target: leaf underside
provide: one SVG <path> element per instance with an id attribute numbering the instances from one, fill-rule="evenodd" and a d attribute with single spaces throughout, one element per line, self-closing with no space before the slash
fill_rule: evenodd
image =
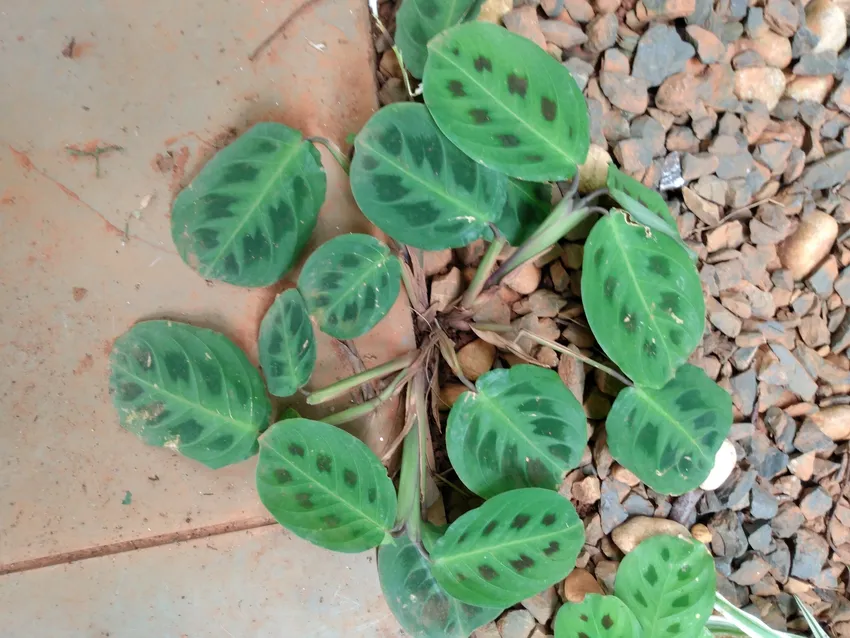
<path id="1" fill-rule="evenodd" d="M 318 151 L 295 130 L 280 124 L 267 122 L 256 125 L 219 152 L 205 165 L 199 174 L 175 199 L 171 219 L 172 238 L 182 259 L 206 279 L 221 280 L 235 285 L 256 287 L 274 284 L 291 267 L 315 227 L 317 216 L 326 194 L 326 178 Z"/>
<path id="2" fill-rule="evenodd" d="M 384 243 L 372 236 L 360 234 L 348 234 L 335 237 L 322 245 L 312 253 L 305 263 L 298 278 L 298 288 L 305 301 L 308 310 L 322 331 L 338 339 L 353 339 L 366 333 L 387 314 L 398 296 L 400 286 L 401 268 L 398 260 Z"/>
<path id="3" fill-rule="evenodd" d="M 635 615 L 643 628 L 644 635 L 656 638 L 690 638 L 699 635 L 713 609 L 716 585 L 714 561 L 704 545 L 694 540 L 687 540 L 666 535 L 657 535 L 644 541 L 624 558 L 619 567 L 615 582 L 615 595 L 623 601 Z"/>
<path id="4" fill-rule="evenodd" d="M 347 432 L 325 423 L 301 418 L 291 418 L 274 424 L 261 439 L 256 477 L 259 499 L 279 523 L 296 535 L 324 548 L 347 553 L 361 552 L 379 545 L 392 527 L 396 512 L 396 492 L 381 463 L 365 444 Z"/>
<path id="5" fill-rule="evenodd" d="M 587 441 L 587 423 L 583 408 L 554 371 L 530 365 L 517 365 L 507 369 L 492 370 L 481 376 L 476 383 L 477 392 L 465 392 L 454 405 L 449 415 L 446 436 L 447 451 L 453 467 L 464 485 L 486 499 L 515 488 L 536 487 L 557 490 L 567 472 L 578 465 Z"/>
<path id="6" fill-rule="evenodd" d="M 547 183 L 527 182 L 512 178 L 508 180 L 506 202 L 500 218 L 495 222 L 498 229 L 512 246 L 519 246 L 535 232 L 551 211 L 552 186 Z"/>
<path id="7" fill-rule="evenodd" d="M 271 410 L 261 376 L 240 349 L 224 336 L 213 331 L 171 321 L 147 321 L 135 325 L 115 341 L 110 357 L 110 390 L 122 427 L 135 434 L 147 444 L 173 449 L 214 469 L 244 460 L 256 453 L 259 433 L 268 426 Z"/>
<path id="8" fill-rule="evenodd" d="M 714 465 L 716 453 L 731 428 L 732 420 L 732 403 L 729 394 L 709 378 L 702 369 L 686 364 L 678 370 L 675 377 L 662 389 L 632 387 L 622 390 L 616 398 L 606 421 L 609 448 L 612 456 L 654 490 L 667 494 L 681 494 L 694 489 L 706 479 Z"/>
<path id="9" fill-rule="evenodd" d="M 295 289 L 289 289 L 280 294 L 272 304 L 262 321 L 259 332 L 258 347 L 260 364 L 265 374 L 269 390 L 274 396 L 285 397 L 293 395 L 297 390 L 308 382 L 316 363 L 316 344 L 312 327 L 305 303 L 300 293 Z"/>
<path id="10" fill-rule="evenodd" d="M 586 105 L 581 92 L 567 69 L 534 43 L 499 26 L 480 22 L 470 22 L 449 29 L 430 41 L 423 83 L 425 101 L 438 126 L 449 139 L 473 159 L 516 178 L 537 182 L 561 180 L 571 177 L 585 160 L 589 146 L 589 121 Z"/>
<path id="11" fill-rule="evenodd" d="M 503 609 L 481 607 L 464 604 L 446 593 L 433 576 L 430 564 L 411 542 L 407 535 L 403 535 L 390 544 L 382 545 L 378 551 L 378 571 L 383 593 L 388 605 L 396 619 L 405 631 L 414 638 L 467 638 L 474 630 L 496 618 Z"/>
<path id="12" fill-rule="evenodd" d="M 622 601 L 613 596 L 604 596 L 597 594 L 588 594 L 581 603 L 565 603 L 558 612 L 554 623 L 555 638 L 641 638 L 641 627 L 636 617 Z"/>
<path id="13" fill-rule="evenodd" d="M 501 213 L 506 201 L 507 177 L 475 162 L 465 155 L 442 134 L 422 104 L 400 103 L 381 108 L 368 122 L 355 141 L 355 154 L 351 168 L 351 188 L 358 205 L 369 220 L 397 241 L 426 250 L 461 247 L 481 237 L 489 239 L 493 236 L 489 226 Z"/>
<path id="14" fill-rule="evenodd" d="M 427 57 L 427 44 L 429 40 L 446 29 L 460 22 L 468 16 L 478 0 L 456 0 L 449 2 L 442 0 L 405 0 L 396 14 L 396 23 L 395 42 L 401 51 L 406 69 L 416 78 L 422 78 Z"/>
<path id="15" fill-rule="evenodd" d="M 685 251 L 670 237 L 628 220 L 624 212 L 615 209 L 594 225 L 585 246 L 581 287 L 585 312 L 593 334 L 604 351 L 636 384 L 659 388 L 672 378 L 677 368 L 685 362 L 701 340 L 705 323 L 705 306 L 698 272 Z"/>
<path id="16" fill-rule="evenodd" d="M 433 574 L 442 587 L 451 595 L 467 604 L 508 607 L 543 590 L 562 579 L 572 570 L 585 538 L 583 525 L 571 503 L 556 492 L 539 488 L 524 488 L 500 494 L 457 519 L 437 542 L 431 554 Z"/>

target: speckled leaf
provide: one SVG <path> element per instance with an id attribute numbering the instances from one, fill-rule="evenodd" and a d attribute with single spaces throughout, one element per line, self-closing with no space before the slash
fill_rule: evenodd
<path id="1" fill-rule="evenodd" d="M 478 0 L 404 0 L 396 15 L 395 43 L 401 51 L 406 69 L 416 78 L 422 78 L 427 56 L 427 44 L 429 40 L 446 29 L 465 20 L 472 11 L 477 9 Z"/>
<path id="2" fill-rule="evenodd" d="M 519 246 L 536 230 L 552 210 L 551 198 L 552 194 L 551 184 L 528 182 L 509 178 L 507 188 L 507 197 L 505 206 L 499 219 L 495 222 L 498 229 L 505 237 L 512 246 Z"/>
<path id="3" fill-rule="evenodd" d="M 370 221 L 399 242 L 427 250 L 461 247 L 480 237 L 491 238 L 490 224 L 500 215 L 506 200 L 507 177 L 476 163 L 466 156 L 441 133 L 422 104 L 400 103 L 385 107 L 377 112 L 358 135 L 355 144 L 356 151 L 351 168 L 351 188 L 358 205 Z"/>
<path id="4" fill-rule="evenodd" d="M 476 381 L 477 392 L 466 392 L 455 402 L 449 415 L 446 433 L 446 446 L 452 465 L 461 481 L 476 494 L 486 498 L 520 487 L 538 487 L 557 490 L 568 471 L 577 466 L 587 441 L 587 422 L 583 408 L 553 370 L 525 364 L 488 371 Z"/>
<path id="5" fill-rule="evenodd" d="M 260 440 L 260 452 L 256 475 L 258 493 L 261 501 L 278 522 L 294 534 L 324 548 L 349 553 L 360 552 L 375 547 L 384 541 L 393 524 L 396 512 L 396 493 L 383 465 L 365 444 L 347 432 L 325 423 L 302 418 L 293 418 L 275 423 Z"/>
<path id="6" fill-rule="evenodd" d="M 581 603 L 565 603 L 558 612 L 554 623 L 555 638 L 641 638 L 642 634 L 641 627 L 636 617 L 622 601 L 613 596 L 604 596 L 597 594 L 588 594 Z"/>
<path id="7" fill-rule="evenodd" d="M 585 539 L 583 524 L 571 503 L 557 492 L 539 488 L 524 488 L 500 494 L 457 519 L 437 542 L 431 554 L 433 574 L 442 587 L 451 595 L 467 604 L 509 607 L 561 580 L 575 567 L 575 561 Z"/>
<path id="8" fill-rule="evenodd" d="M 167 447 L 215 469 L 244 460 L 256 453 L 259 433 L 268 426 L 271 408 L 261 376 L 238 347 L 220 333 L 182 323 L 156 320 L 138 323 L 115 341 L 110 357 L 110 391 L 122 426 L 150 445 Z"/>
<path id="9" fill-rule="evenodd" d="M 677 495 L 694 489 L 707 478 L 714 464 L 715 456 L 732 425 L 732 405 L 730 395 L 714 382 L 700 368 L 687 364 L 680 367 L 674 378 L 662 390 L 639 387 L 626 388 L 619 393 L 607 418 L 606 427 L 610 452 L 616 460 L 631 471 L 650 487 L 658 492 Z"/>
<path id="10" fill-rule="evenodd" d="M 402 628 L 413 638 L 467 638 L 477 628 L 496 618 L 503 609 L 481 607 L 464 604 L 446 593 L 433 576 L 430 563 L 411 542 L 407 535 L 403 535 L 390 544 L 381 546 L 378 551 L 378 571 L 383 593 L 389 607 Z M 424 538 L 426 548 L 430 548 L 429 535 Z"/>
<path id="11" fill-rule="evenodd" d="M 316 249 L 305 262 L 298 280 L 298 288 L 303 296 L 309 311 L 322 331 L 339 339 L 351 339 L 363 335 L 378 323 L 389 311 L 399 294 L 401 270 L 398 260 L 384 243 L 369 235 L 347 234 L 333 238 Z"/>
<path id="12" fill-rule="evenodd" d="M 285 291 L 276 298 L 261 323 L 258 342 L 259 358 L 271 394 L 281 397 L 287 397 L 292 395 L 309 380 L 316 363 L 316 344 L 310 318 L 304 301 L 297 289 L 290 289 Z"/>
<path id="13" fill-rule="evenodd" d="M 470 22 L 449 29 L 430 41 L 423 83 L 425 101 L 439 127 L 448 138 L 473 159 L 516 178 L 540 182 L 566 179 L 575 174 L 577 165 L 584 163 L 589 147 L 589 123 L 586 105 L 580 90 L 567 69 L 534 43 L 497 25 L 481 22 Z"/>
<path id="14" fill-rule="evenodd" d="M 311 234 L 326 193 L 326 178 L 317 149 L 297 131 L 278 123 L 262 123 L 256 125 L 219 152 L 205 165 L 199 174 L 176 198 L 172 210 L 171 223 L 172 237 L 181 257 L 204 277 L 243 286 L 266 286 L 276 282 L 293 264 Z"/>
<path id="15" fill-rule="evenodd" d="M 659 388 L 672 378 L 676 369 L 686 361 L 701 340 L 705 323 L 705 306 L 698 272 L 684 250 L 670 237 L 628 220 L 625 212 L 615 209 L 594 226 L 585 245 L 581 289 L 586 316 L 595 337 L 606 354 L 637 384 Z"/>
<path id="16" fill-rule="evenodd" d="M 714 560 L 701 542 L 659 534 L 644 541 L 624 558 L 619 567 L 615 582 L 615 595 L 626 603 L 640 622 L 645 636 L 656 638 L 690 638 L 699 635 L 713 609 L 716 585 Z"/>

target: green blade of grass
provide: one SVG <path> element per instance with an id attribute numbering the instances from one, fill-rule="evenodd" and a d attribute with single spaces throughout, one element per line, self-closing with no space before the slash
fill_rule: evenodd
<path id="1" fill-rule="evenodd" d="M 794 595 L 794 599 L 803 616 L 808 624 L 814 638 L 829 638 L 828 634 L 824 631 L 817 621 L 814 616 L 802 600 L 796 595 Z"/>
<path id="2" fill-rule="evenodd" d="M 802 638 L 797 635 L 778 631 L 770 627 L 754 616 L 737 608 L 720 594 L 716 593 L 715 607 L 725 618 L 727 622 L 712 618 L 708 620 L 707 627 L 716 635 L 747 636 L 751 638 Z M 733 633 L 733 627 L 737 628 L 737 632 Z"/>

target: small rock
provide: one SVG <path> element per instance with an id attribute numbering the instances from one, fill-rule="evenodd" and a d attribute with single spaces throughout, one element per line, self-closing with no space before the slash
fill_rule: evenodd
<path id="1" fill-rule="evenodd" d="M 453 254 L 451 248 L 438 251 L 423 251 L 423 268 L 425 275 L 429 277 L 441 273 L 448 267 L 452 260 Z"/>
<path id="2" fill-rule="evenodd" d="M 715 172 L 719 166 L 720 160 L 715 154 L 703 152 L 695 154 L 687 153 L 682 157 L 682 175 L 685 181 L 689 182 L 704 176 L 709 175 Z"/>
<path id="3" fill-rule="evenodd" d="M 695 214 L 700 220 L 709 225 L 714 225 L 720 222 L 720 209 L 718 205 L 709 201 L 701 196 L 692 188 L 686 187 L 682 189 L 682 193 L 685 204 L 689 210 Z"/>
<path id="4" fill-rule="evenodd" d="M 642 79 L 617 73 L 602 71 L 599 76 L 600 88 L 613 105 L 629 113 L 638 114 L 644 113 L 648 105 L 648 84 Z"/>
<path id="5" fill-rule="evenodd" d="M 563 582 L 563 600 L 570 603 L 578 603 L 582 602 L 587 594 L 596 594 L 603 595 L 603 591 L 596 579 L 591 573 L 584 569 L 574 569 L 566 578 Z"/>
<path id="6" fill-rule="evenodd" d="M 804 516 L 808 520 L 812 520 L 825 515 L 829 512 L 832 507 L 832 497 L 821 487 L 817 487 L 807 493 L 800 502 L 800 508 Z"/>
<path id="7" fill-rule="evenodd" d="M 485 0 L 479 11 L 477 20 L 489 22 L 496 24 L 501 24 L 503 18 L 513 7 L 513 0 Z"/>
<path id="8" fill-rule="evenodd" d="M 672 152 L 666 156 L 662 165 L 662 172 L 658 187 L 660 191 L 676 190 L 682 187 L 685 183 L 682 172 L 679 152 Z"/>
<path id="9" fill-rule="evenodd" d="M 715 490 L 722 485 L 729 477 L 737 462 L 737 454 L 734 446 L 729 440 L 724 440 L 717 452 L 715 456 L 714 466 L 709 474 L 700 486 L 704 491 Z"/>
<path id="10" fill-rule="evenodd" d="M 762 553 L 768 553 L 772 544 L 772 530 L 768 524 L 764 524 L 748 535 L 748 540 L 751 548 Z M 739 584 L 745 584 L 740 582 L 736 581 Z"/>
<path id="11" fill-rule="evenodd" d="M 791 575 L 796 578 L 812 580 L 819 576 L 828 556 L 829 548 L 827 541 L 820 535 L 805 529 L 797 531 L 794 540 L 795 547 L 791 571 Z"/>
<path id="12" fill-rule="evenodd" d="M 835 51 L 826 51 L 819 53 L 812 53 L 802 56 L 794 67 L 793 72 L 799 76 L 816 76 L 831 75 L 835 73 L 837 64 L 837 57 Z"/>
<path id="13" fill-rule="evenodd" d="M 540 284 L 541 276 L 541 270 L 531 262 L 527 262 L 518 268 L 505 277 L 503 283 L 516 292 L 523 295 L 528 295 L 534 292 Z"/>
<path id="14" fill-rule="evenodd" d="M 765 60 L 758 52 L 752 49 L 748 49 L 738 54 L 732 59 L 732 65 L 735 70 L 747 68 L 760 67 L 765 66 Z"/>
<path id="15" fill-rule="evenodd" d="M 586 0 L 566 0 L 564 7 L 571 18 L 577 22 L 583 24 L 588 22 L 594 17 L 595 13 L 591 4 Z M 558 5 L 557 0 L 548 0 L 547 4 L 552 5 Z M 546 7 L 542 4 L 544 11 Z M 553 16 L 547 13 L 551 18 Z"/>
<path id="16" fill-rule="evenodd" d="M 449 272 L 444 275 L 435 276 L 431 283 L 431 290 L 430 299 L 431 303 L 435 305 L 438 312 L 445 310 L 448 304 L 459 296 L 463 289 L 463 280 L 461 271 L 454 266 Z"/>
<path id="17" fill-rule="evenodd" d="M 788 97 L 801 103 L 807 100 L 813 101 L 822 104 L 826 99 L 832 89 L 835 79 L 831 76 L 821 76 L 819 77 L 798 77 L 787 84 L 785 94 Z"/>
<path id="18" fill-rule="evenodd" d="M 440 387 L 439 400 L 440 398 L 439 407 L 442 410 L 446 410 L 450 409 L 461 395 L 469 389 L 466 386 L 460 383 L 448 383 Z"/>
<path id="19" fill-rule="evenodd" d="M 838 275 L 838 266 L 837 261 L 834 256 L 829 256 L 809 277 L 806 281 L 807 285 L 816 295 L 824 299 L 828 297 L 833 291 L 833 285 Z"/>
<path id="20" fill-rule="evenodd" d="M 616 43 L 618 24 L 617 16 L 613 13 L 603 13 L 592 20 L 586 27 L 586 32 L 588 39 L 585 48 L 592 53 L 600 53 L 610 48 Z"/>
<path id="21" fill-rule="evenodd" d="M 770 67 L 760 67 L 737 70 L 734 75 L 734 93 L 741 100 L 758 100 L 764 103 L 771 112 L 777 104 L 785 89 L 786 81 L 785 77 L 781 70 Z"/>
<path id="22" fill-rule="evenodd" d="M 562 381 L 570 390 L 579 402 L 583 404 L 583 400 L 585 377 L 584 364 L 573 357 L 567 355 L 560 358 L 558 369 L 558 374 Z M 577 346 L 567 346 L 568 349 L 578 352 Z"/>
<path id="23" fill-rule="evenodd" d="M 708 527 L 703 524 L 696 524 L 690 528 L 690 533 L 694 539 L 706 545 L 710 545 L 712 538 L 712 534 Z"/>
<path id="24" fill-rule="evenodd" d="M 604 560 L 596 564 L 595 575 L 600 584 L 605 592 L 613 595 L 615 578 L 619 563 L 614 561 Z"/>
<path id="25" fill-rule="evenodd" d="M 734 249 L 739 247 L 744 243 L 743 226 L 740 221 L 734 220 L 722 225 L 712 230 L 707 233 L 705 242 L 706 250 L 710 253 L 725 249 Z"/>
<path id="26" fill-rule="evenodd" d="M 385 106 L 394 103 L 406 101 L 408 98 L 408 94 L 402 80 L 403 79 L 390 77 L 384 84 L 378 92 L 378 99 L 381 105 Z"/>
<path id="27" fill-rule="evenodd" d="M 505 14 L 502 19 L 505 27 L 512 32 L 527 38 L 534 42 L 544 49 L 546 49 L 546 40 L 540 27 L 540 22 L 538 18 L 536 6 L 524 5 Z"/>
<path id="28" fill-rule="evenodd" d="M 821 409 L 820 411 L 812 415 L 810 419 L 822 433 L 832 441 L 842 441 L 850 439 L 850 406 L 846 405 L 836 405 Z"/>
<path id="29" fill-rule="evenodd" d="M 653 536 L 663 534 L 686 539 L 690 538 L 687 528 L 674 521 L 644 516 L 636 516 L 614 529 L 611 535 L 613 541 L 624 554 L 628 554 L 643 541 Z"/>
<path id="30" fill-rule="evenodd" d="M 816 53 L 829 50 L 839 52 L 844 46 L 847 40 L 847 26 L 844 11 L 839 3 L 832 0 L 815 0 L 806 5 L 806 27 L 818 37 L 818 41 L 812 51 Z"/>
<path id="31" fill-rule="evenodd" d="M 472 638 L 501 638 L 500 633 L 495 621 L 491 621 L 485 625 L 475 630 L 472 634 Z M 509 5 L 512 6 L 512 1 Z"/>
<path id="32" fill-rule="evenodd" d="M 614 155 L 624 172 L 631 175 L 638 175 L 643 173 L 652 163 L 652 152 L 648 145 L 637 139 L 630 139 L 618 142 L 614 150 Z"/>
<path id="33" fill-rule="evenodd" d="M 753 487 L 751 495 L 750 514 L 755 519 L 768 520 L 774 517 L 778 510 L 778 500 L 767 488 L 758 484 Z"/>
<path id="34" fill-rule="evenodd" d="M 791 37 L 796 31 L 799 21 L 799 14 L 795 5 L 789 0 L 768 0 L 764 9 L 764 20 L 770 26 L 772 30 L 781 35 L 787 37 Z"/>
<path id="35" fill-rule="evenodd" d="M 830 251 L 835 241 L 838 231 L 838 224 L 831 216 L 825 213 L 815 210 L 802 217 L 800 225 L 794 233 L 784 241 L 777 251 L 783 267 L 790 271 L 795 281 L 799 281 L 808 275 Z M 811 170 L 815 165 L 811 165 L 806 171 Z M 846 153 L 850 162 L 850 151 Z M 827 188 L 830 186 L 822 186 L 816 188 Z"/>
<path id="36" fill-rule="evenodd" d="M 569 71 L 571 75 L 583 92 L 588 83 L 589 78 L 594 74 L 594 68 L 592 65 L 578 57 L 571 57 L 562 63 Z"/>
<path id="37" fill-rule="evenodd" d="M 604 187 L 607 181 L 608 166 L 612 163 L 612 159 L 608 152 L 600 146 L 592 143 L 589 148 L 587 157 L 584 163 L 578 167 L 579 179 L 579 193 L 586 194 Z"/>
<path id="38" fill-rule="evenodd" d="M 543 20 L 539 22 L 539 26 L 547 42 L 555 44 L 563 49 L 570 49 L 585 43 L 588 38 L 580 28 L 559 20 Z"/>
<path id="39" fill-rule="evenodd" d="M 745 555 L 748 545 L 747 538 L 742 527 L 737 513 L 731 510 L 724 510 L 715 514 L 710 520 L 707 525 L 712 534 L 711 549 L 715 556 L 732 558 Z"/>
<path id="40" fill-rule="evenodd" d="M 798 186 L 814 190 L 831 188 L 843 182 L 850 171 L 850 150 L 833 154 L 823 159 L 808 165 L 798 182 Z M 824 212 L 819 214 L 827 216 Z"/>
<path id="41" fill-rule="evenodd" d="M 834 291 L 839 294 L 841 300 L 845 306 L 850 306 L 850 266 L 842 270 L 839 276 L 834 283 Z"/>
<path id="42" fill-rule="evenodd" d="M 475 381 L 483 374 L 491 369 L 495 360 L 496 352 L 495 346 L 480 339 L 476 339 L 462 347 L 457 353 L 458 362 L 464 375 L 471 381 Z"/>
<path id="43" fill-rule="evenodd" d="M 765 557 L 771 567 L 771 574 L 780 582 L 784 583 L 789 577 L 791 565 L 791 555 L 787 545 L 784 541 L 779 540 L 775 540 L 776 549 Z"/>
<path id="44" fill-rule="evenodd" d="M 535 629 L 536 623 L 534 616 L 528 611 L 523 609 L 509 611 L 495 622 L 502 638 L 529 638 L 531 632 Z"/>
<path id="45" fill-rule="evenodd" d="M 554 586 L 545 589 L 541 592 L 530 598 L 521 601 L 522 606 L 532 614 L 538 623 L 545 624 L 553 617 L 554 613 L 559 605 L 558 595 Z"/>
<path id="46" fill-rule="evenodd" d="M 720 39 L 712 32 L 697 25 L 689 25 L 686 29 L 688 39 L 695 47 L 701 61 L 707 64 L 713 63 L 718 61 L 722 58 L 726 51 L 726 47 Z"/>
<path id="47" fill-rule="evenodd" d="M 571 491 L 573 499 L 584 505 L 591 505 L 599 501 L 601 497 L 600 482 L 596 476 L 588 476 L 588 477 L 573 484 Z"/>
<path id="48" fill-rule="evenodd" d="M 648 19 L 660 19 L 665 21 L 687 17 L 694 13 L 696 6 L 696 0 L 642 0 L 642 4 Z"/>
<path id="49" fill-rule="evenodd" d="M 724 308 L 721 304 L 711 297 L 708 297 L 706 304 L 709 321 L 719 330 L 724 334 L 733 339 L 741 332 L 742 325 L 742 321 L 729 311 Z"/>
<path id="50" fill-rule="evenodd" d="M 784 503 L 779 509 L 778 513 L 770 522 L 770 524 L 775 536 L 779 538 L 788 538 L 794 535 L 801 527 L 805 519 L 799 507 L 792 503 Z"/>
<path id="51" fill-rule="evenodd" d="M 626 520 L 628 516 L 620 501 L 620 497 L 616 489 L 610 480 L 605 480 L 602 484 L 600 507 L 599 509 L 603 533 L 607 535 L 614 529 Z"/>
<path id="52" fill-rule="evenodd" d="M 740 565 L 737 570 L 728 577 L 734 583 L 744 586 L 750 586 L 761 580 L 764 576 L 768 574 L 770 567 L 766 561 L 757 555 L 751 553 Z"/>
<path id="53" fill-rule="evenodd" d="M 650 87 L 659 86 L 668 77 L 684 70 L 685 64 L 695 53 L 694 47 L 682 41 L 677 32 L 673 27 L 661 24 L 653 24 L 640 38 L 632 67 L 632 77 L 644 79 Z"/>

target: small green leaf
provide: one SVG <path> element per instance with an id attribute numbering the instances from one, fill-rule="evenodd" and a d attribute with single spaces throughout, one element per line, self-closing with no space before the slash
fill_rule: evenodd
<path id="1" fill-rule="evenodd" d="M 557 490 L 568 471 L 577 466 L 587 442 L 587 423 L 584 409 L 554 371 L 530 365 L 517 365 L 507 369 L 498 369 L 487 372 L 476 381 L 477 392 L 465 392 L 453 406 L 449 415 L 446 436 L 446 446 L 452 465 L 463 483 L 476 494 L 486 498 L 520 487 L 538 487 Z"/>
<path id="2" fill-rule="evenodd" d="M 398 260 L 384 243 L 369 235 L 357 234 L 348 234 L 338 236 L 326 242 L 313 252 L 305 263 L 298 279 L 298 288 L 304 299 L 308 309 L 322 331 L 338 339 L 353 339 L 366 333 L 387 314 L 398 296 L 400 286 L 401 268 Z"/>
<path id="3" fill-rule="evenodd" d="M 488 225 L 500 215 L 506 199 L 507 177 L 474 162 L 449 141 L 435 125 L 424 104 L 400 103 L 381 108 L 369 121 L 357 137 L 350 175 L 352 192 L 359 206 L 369 220 L 397 241 L 426 250 L 437 250 L 463 246 L 481 237 L 489 239 L 493 235 Z"/>
<path id="4" fill-rule="evenodd" d="M 278 123 L 262 123 L 256 125 L 219 152 L 204 166 L 200 173 L 175 199 L 171 219 L 172 238 L 183 260 L 205 278 L 221 280 L 235 285 L 256 287 L 274 284 L 292 266 L 311 234 L 326 193 L 326 179 L 318 151 L 295 130 Z"/>
<path id="5" fill-rule="evenodd" d="M 534 43 L 499 26 L 481 22 L 470 22 L 449 29 L 430 41 L 423 83 L 425 101 L 438 126 L 448 138 L 469 156 L 485 165 L 519 179 L 541 182 L 567 179 L 575 174 L 578 165 L 584 163 L 589 147 L 589 120 L 585 102 L 580 90 L 567 69 Z"/>
<path id="6" fill-rule="evenodd" d="M 244 460 L 256 453 L 259 433 L 268 426 L 271 408 L 261 376 L 238 347 L 220 333 L 182 323 L 156 320 L 138 323 L 115 341 L 110 357 L 111 372 L 109 386 L 121 425 L 148 444 L 173 449 L 214 469 Z"/>
<path id="7" fill-rule="evenodd" d="M 394 616 L 404 630 L 414 638 L 467 638 L 477 628 L 496 618 L 503 609 L 479 607 L 465 604 L 446 593 L 433 576 L 430 563 L 405 535 L 395 539 L 393 543 L 381 546 L 378 551 L 378 571 L 384 597 Z"/>
<path id="8" fill-rule="evenodd" d="M 816 619 L 805 603 L 795 593 L 794 599 L 812 633 L 815 638 L 829 638 L 829 637 L 817 621 Z"/>
<path id="9" fill-rule="evenodd" d="M 289 289 L 277 297 L 263 319 L 260 328 L 258 344 L 260 364 L 265 374 L 269 390 L 274 396 L 287 397 L 292 395 L 309 380 L 316 363 L 316 345 L 311 322 L 302 295 L 295 289 Z"/>
<path id="10" fill-rule="evenodd" d="M 565 603 L 558 612 L 554 623 L 555 638 L 642 638 L 641 627 L 633 612 L 617 597 L 588 594 L 581 603 Z"/>
<path id="11" fill-rule="evenodd" d="M 422 78 L 427 56 L 427 44 L 429 40 L 446 29 L 464 20 L 479 0 L 464 0 L 448 2 L 441 0 L 405 0 L 396 14 L 396 22 L 395 43 L 401 50 L 406 68 L 416 78 Z"/>
<path id="12" fill-rule="evenodd" d="M 433 574 L 441 586 L 452 596 L 470 605 L 509 607 L 560 581 L 574 568 L 576 559 L 585 539 L 583 524 L 571 503 L 556 492 L 538 488 L 524 488 L 500 494 L 457 519 L 435 545 L 431 553 Z"/>
<path id="13" fill-rule="evenodd" d="M 683 249 L 670 237 L 629 221 L 623 211 L 616 209 L 596 223 L 585 245 L 581 288 L 586 316 L 595 337 L 606 354 L 637 384 L 659 388 L 672 378 L 677 368 L 685 362 L 701 340 L 705 324 L 705 306 L 698 272 Z"/>
<path id="14" fill-rule="evenodd" d="M 650 487 L 661 493 L 678 495 L 694 489 L 707 478 L 714 464 L 715 456 L 732 425 L 732 402 L 729 394 L 714 382 L 699 368 L 687 364 L 678 369 L 675 377 L 663 388 L 658 390 L 640 387 L 626 388 L 619 393 L 607 417 L 606 426 L 610 451 L 613 457 Z"/>
<path id="15" fill-rule="evenodd" d="M 534 233 L 551 211 L 552 188 L 550 184 L 529 182 L 509 178 L 507 188 L 507 199 L 501 215 L 495 223 L 498 229 L 512 246 L 519 246 Z"/>
<path id="16" fill-rule="evenodd" d="M 379 545 L 392 527 L 396 512 L 396 493 L 383 465 L 365 444 L 347 432 L 325 423 L 301 418 L 294 418 L 275 423 L 260 440 L 260 452 L 256 475 L 258 493 L 261 501 L 278 522 L 296 535 L 324 548 L 349 553 L 361 552 Z"/>
<path id="17" fill-rule="evenodd" d="M 707 622 L 707 627 L 711 630 L 713 635 L 722 637 L 731 636 L 747 636 L 751 638 L 804 638 L 798 634 L 792 634 L 778 631 L 765 624 L 761 619 L 738 608 L 716 591 L 715 598 L 715 609 L 721 613 L 723 617 L 711 616 Z M 814 638 L 820 638 L 816 634 Z"/>
<path id="18" fill-rule="evenodd" d="M 644 541 L 624 558 L 617 572 L 615 583 L 615 595 L 623 601 L 635 615 L 642 626 L 645 636 L 656 638 L 691 638 L 698 635 L 707 622 L 714 604 L 716 582 L 714 560 L 701 542 L 659 534 Z"/>

